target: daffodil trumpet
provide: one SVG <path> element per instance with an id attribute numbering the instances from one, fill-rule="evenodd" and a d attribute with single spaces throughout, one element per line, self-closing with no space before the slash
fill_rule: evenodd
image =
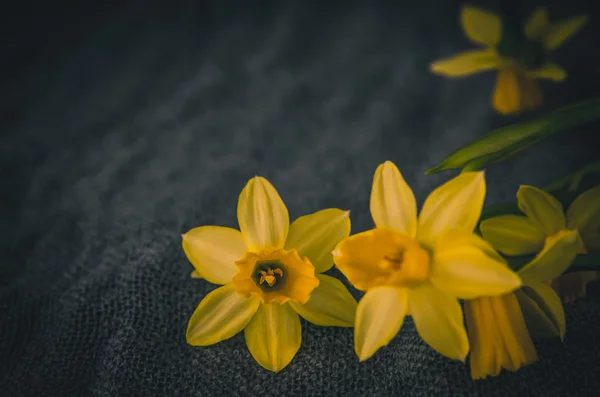
<path id="1" fill-rule="evenodd" d="M 565 315 L 560 298 L 548 284 L 562 273 L 572 262 L 580 248 L 579 236 L 577 230 L 560 230 L 552 239 L 548 239 L 540 252 L 524 266 L 519 269 L 518 274 L 524 284 L 520 289 L 501 296 L 481 297 L 466 301 L 464 307 L 468 333 L 472 348 L 470 354 L 470 369 L 473 380 L 498 375 L 503 368 L 514 372 L 522 367 L 537 362 L 538 356 L 531 337 L 548 338 L 564 338 L 566 327 Z"/>
<path id="2" fill-rule="evenodd" d="M 265 178 L 255 177 L 248 182 L 239 196 L 237 213 L 240 231 L 231 228 L 215 226 L 203 226 L 192 229 L 183 235 L 183 250 L 195 269 L 192 276 L 221 286 L 204 297 L 190 318 L 186 334 L 187 343 L 194 346 L 207 346 L 226 340 L 243 331 L 249 352 L 262 367 L 274 372 L 280 371 L 290 363 L 301 345 L 301 325 L 299 316 L 316 325 L 350 327 L 354 324 L 357 303 L 342 282 L 333 277 L 322 274 L 333 266 L 332 249 L 343 239 L 349 236 L 350 230 L 349 212 L 336 209 L 327 209 L 298 218 L 290 226 L 288 211 L 277 191 Z"/>

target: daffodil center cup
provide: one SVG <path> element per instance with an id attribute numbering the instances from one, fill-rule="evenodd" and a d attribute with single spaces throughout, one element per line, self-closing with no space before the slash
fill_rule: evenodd
<path id="1" fill-rule="evenodd" d="M 272 249 L 259 252 L 247 252 L 244 257 L 235 263 L 238 268 L 238 272 L 232 279 L 232 286 L 242 295 L 248 297 L 253 295 L 259 297 L 263 303 L 278 303 L 282 304 L 291 301 L 303 304 L 309 300 L 312 292 L 318 285 L 319 281 L 315 275 L 315 269 L 311 262 L 305 257 L 300 257 L 296 250 Z"/>
<path id="2" fill-rule="evenodd" d="M 394 235 L 394 248 L 381 259 L 377 265 L 380 270 L 389 273 L 389 278 L 386 284 L 401 286 L 409 286 L 421 283 L 428 279 L 430 271 L 430 253 L 415 240 L 400 234 Z"/>
<path id="3" fill-rule="evenodd" d="M 253 278 L 255 282 L 264 292 L 272 292 L 279 291 L 285 284 L 287 277 L 287 271 L 283 272 L 284 265 L 278 262 L 265 261 L 261 262 L 257 262 L 254 271 Z"/>

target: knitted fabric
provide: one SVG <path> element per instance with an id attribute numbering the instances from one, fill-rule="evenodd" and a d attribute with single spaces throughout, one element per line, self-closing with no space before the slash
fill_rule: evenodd
<path id="1" fill-rule="evenodd" d="M 429 73 L 429 62 L 472 47 L 459 28 L 456 3 L 424 0 L 408 5 L 325 5 L 282 2 L 265 10 L 236 8 L 226 1 L 219 7 L 157 8 L 138 1 L 106 13 L 100 23 L 69 26 L 70 44 L 57 44 L 7 78 L 12 117 L 3 117 L 0 162 L 2 177 L 0 249 L 0 396 L 33 396 L 436 396 L 538 396 L 593 395 L 600 386 L 600 290 L 591 286 L 586 300 L 566 305 L 567 331 L 565 341 L 538 342 L 539 364 L 484 381 L 472 382 L 467 365 L 442 357 L 419 338 L 409 317 L 396 339 L 362 364 L 353 352 L 353 329 L 317 327 L 302 320 L 302 346 L 290 365 L 277 375 L 264 370 L 250 357 L 242 334 L 210 347 L 191 347 L 185 341 L 186 324 L 198 304 L 216 286 L 189 277 L 192 269 L 181 248 L 181 233 L 200 225 L 236 226 L 237 197 L 248 179 L 258 174 L 271 180 L 288 207 L 291 219 L 329 207 L 351 209 L 352 233 L 372 228 L 368 201 L 374 170 L 383 160 L 395 161 L 421 204 L 430 191 L 456 173 L 425 176 L 423 172 L 466 143 L 491 130 L 597 94 L 600 69 L 589 66 L 597 55 L 598 24 L 589 26 L 562 49 L 558 60 L 571 74 L 565 83 L 544 83 L 545 108 L 517 117 L 498 116 L 490 105 L 495 73 L 490 72 L 455 81 Z M 593 124 L 562 134 L 486 171 L 488 190 L 486 205 L 513 200 L 519 184 L 542 186 L 592 160 L 598 124 Z M 571 2 L 550 12 L 557 18 L 591 10 Z M 335 269 L 327 273 L 344 279 Z"/>

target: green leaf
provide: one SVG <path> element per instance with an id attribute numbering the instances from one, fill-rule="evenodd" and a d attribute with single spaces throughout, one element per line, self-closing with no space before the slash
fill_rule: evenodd
<path id="1" fill-rule="evenodd" d="M 426 171 L 427 175 L 451 169 L 479 170 L 490 164 L 502 161 L 554 134 L 591 121 L 600 117 L 600 98 L 595 98 L 562 108 L 535 120 L 500 128 L 456 151 L 438 165 Z"/>

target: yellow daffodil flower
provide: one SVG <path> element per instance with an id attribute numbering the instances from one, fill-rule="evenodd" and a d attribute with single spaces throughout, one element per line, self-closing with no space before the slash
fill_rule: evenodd
<path id="1" fill-rule="evenodd" d="M 206 346 L 228 339 L 243 330 L 249 351 L 258 363 L 266 369 L 277 372 L 289 364 L 301 345 L 301 326 L 298 314 L 315 325 L 350 327 L 354 325 L 356 301 L 339 280 L 321 273 L 331 268 L 333 261 L 331 252 L 338 242 L 347 237 L 350 231 L 349 212 L 336 209 L 327 209 L 299 218 L 290 225 L 288 210 L 274 187 L 265 178 L 255 177 L 249 181 L 239 196 L 237 212 L 240 231 L 228 227 L 204 226 L 195 228 L 183 235 L 183 248 L 187 257 L 201 276 L 211 283 L 224 285 L 205 296 L 190 319 L 186 335 L 188 343 L 195 346 Z"/>
<path id="2" fill-rule="evenodd" d="M 505 215 L 487 219 L 481 222 L 480 229 L 484 239 L 488 241 L 501 253 L 511 256 L 533 254 L 538 253 L 548 241 L 555 239 L 558 234 L 568 230 L 578 230 L 582 241 L 580 253 L 584 254 L 588 250 L 594 250 L 600 248 L 600 186 L 589 190 L 577 197 L 569 207 L 565 215 L 562 204 L 556 198 L 541 190 L 531 186 L 521 186 L 517 193 L 518 206 L 525 215 Z M 554 283 L 563 301 L 570 301 L 584 296 L 587 282 L 596 278 L 597 272 L 579 272 L 559 277 Z"/>
<path id="3" fill-rule="evenodd" d="M 504 31 L 502 21 L 497 15 L 472 7 L 463 7 L 461 13 L 461 23 L 466 36 L 477 44 L 485 46 L 484 49 L 470 50 L 450 58 L 434 62 L 429 66 L 434 73 L 454 77 L 461 77 L 492 69 L 498 69 L 497 81 L 493 96 L 493 106 L 499 112 L 505 114 L 518 113 L 526 109 L 534 109 L 542 104 L 542 91 L 536 79 L 548 79 L 562 82 L 567 76 L 566 71 L 548 59 L 548 53 L 557 48 L 584 26 L 587 21 L 587 16 L 577 16 L 558 23 L 549 23 L 546 8 L 538 8 L 531 16 L 525 24 L 523 31 Z"/>
<path id="4" fill-rule="evenodd" d="M 570 266 L 580 248 L 578 231 L 561 230 L 553 239 L 548 240 L 542 251 L 529 263 L 518 272 L 523 282 L 523 287 L 515 292 L 493 297 L 482 297 L 466 301 L 464 307 L 468 333 L 471 346 L 470 359 L 471 376 L 475 380 L 498 375 L 502 368 L 513 371 L 537 361 L 537 353 L 532 341 L 531 335 L 538 337 L 551 337 L 558 336 L 563 339 L 565 331 L 565 315 L 560 299 L 548 284 L 549 280 L 554 279 Z"/>
<path id="5" fill-rule="evenodd" d="M 425 202 L 418 218 L 414 194 L 395 165 L 388 161 L 378 167 L 374 176 L 370 204 L 371 214 L 377 228 L 351 236 L 339 243 L 334 252 L 334 263 L 357 289 L 367 291 L 357 307 L 354 339 L 355 351 L 361 361 L 368 359 L 381 347 L 387 345 L 399 331 L 406 315 L 411 315 L 419 334 L 429 345 L 442 354 L 453 359 L 464 360 L 470 349 L 458 298 L 470 299 L 483 295 L 502 295 L 522 285 L 519 277 L 506 266 L 489 244 L 473 233 L 481 213 L 486 188 L 483 172 L 469 172 L 463 173 L 433 191 Z"/>

